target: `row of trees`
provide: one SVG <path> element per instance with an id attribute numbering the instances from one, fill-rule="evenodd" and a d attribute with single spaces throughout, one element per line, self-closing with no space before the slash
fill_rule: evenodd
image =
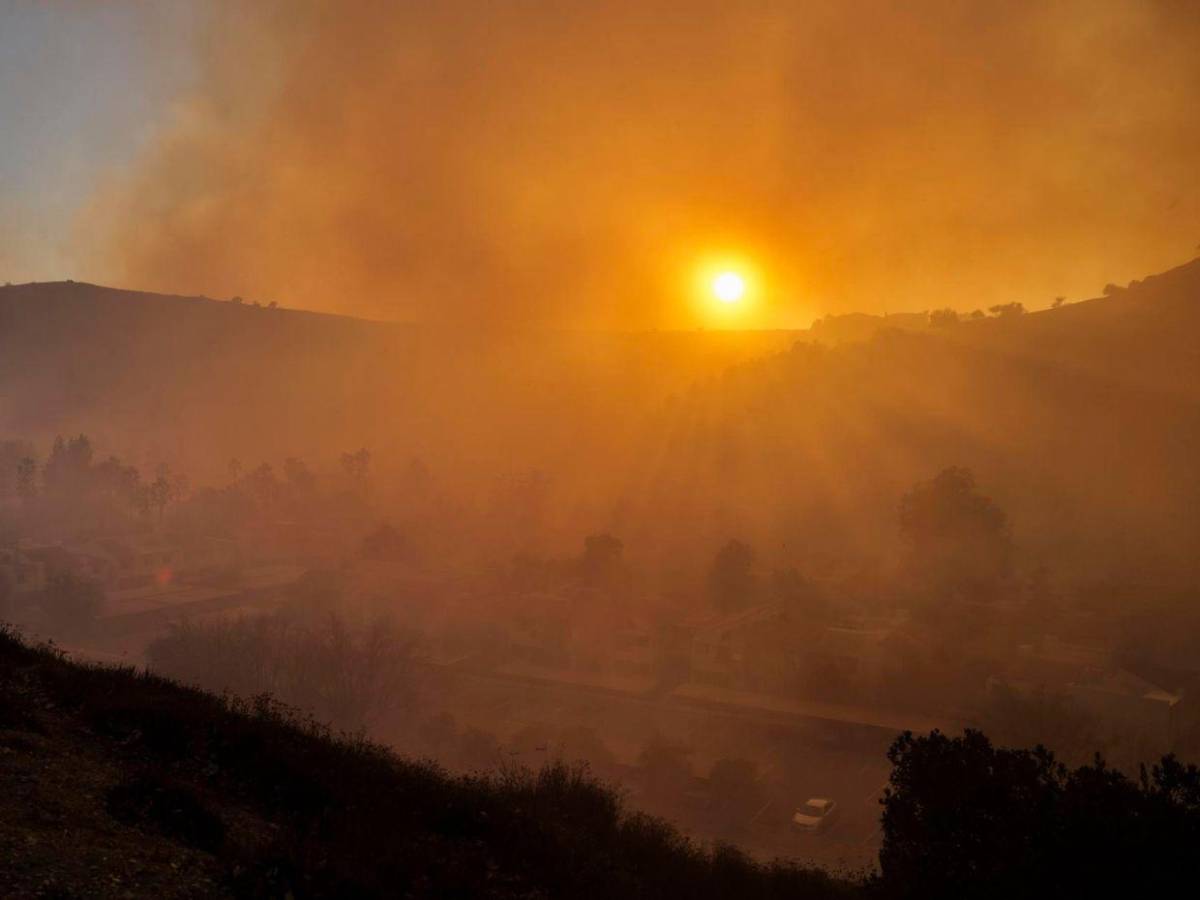
<path id="1" fill-rule="evenodd" d="M 288 456 L 279 467 L 265 461 L 250 469 L 238 459 L 230 459 L 226 484 L 206 487 L 194 492 L 178 512 L 178 524 L 181 529 L 213 535 L 231 535 L 250 524 L 265 518 L 302 523 L 323 523 L 359 520 L 369 516 L 372 456 L 369 450 L 362 448 L 341 454 L 338 474 L 332 476 L 315 472 L 303 459 Z M 381 548 L 380 552 L 392 553 L 391 549 Z"/>
<path id="2" fill-rule="evenodd" d="M 26 512 L 85 525 L 112 526 L 131 519 L 153 517 L 161 519 L 168 505 L 187 494 L 187 479 L 173 474 L 166 465 L 157 466 L 152 478 L 145 477 L 137 468 L 112 455 L 98 461 L 92 441 L 84 433 L 70 438 L 57 437 L 44 461 L 39 461 L 32 446 L 24 441 L 0 441 L 0 497 L 18 498 Z"/>
<path id="3" fill-rule="evenodd" d="M 89 436 L 81 434 L 66 438 L 58 436 L 45 458 L 40 460 L 32 444 L 21 440 L 0 440 L 0 500 L 16 500 L 29 529 L 55 533 L 76 532 L 112 533 L 148 522 L 161 523 L 168 508 L 188 500 L 186 523 L 208 533 L 225 533 L 257 512 L 268 511 L 280 517 L 302 518 L 327 513 L 331 498 L 359 512 L 368 492 L 372 458 L 366 447 L 340 455 L 341 482 L 331 491 L 320 491 L 318 476 L 300 458 L 288 457 L 278 471 L 268 462 L 246 470 L 238 459 L 230 460 L 228 484 L 192 492 L 187 477 L 160 463 L 150 476 L 114 455 L 100 459 Z"/>
<path id="4" fill-rule="evenodd" d="M 929 324 L 933 327 L 945 327 L 957 324 L 963 319 L 977 320 L 986 318 L 984 311 L 978 308 L 969 314 L 962 315 L 952 308 L 944 308 L 929 311 L 928 316 Z M 988 312 L 998 318 L 1019 316 L 1028 312 L 1022 302 L 1010 302 L 989 307 Z M 1115 296 L 1127 289 L 1114 283 L 1107 283 L 1102 290 L 1103 297 Z M 1051 309 L 1058 309 L 1067 304 L 1067 299 L 1063 296 L 1056 296 L 1051 303 Z M 1129 283 L 1128 287 L 1135 287 L 1142 282 L 1135 280 Z"/>
<path id="5" fill-rule="evenodd" d="M 938 600 L 993 600 L 1013 573 L 1013 545 L 1007 514 L 992 500 L 979 492 L 973 473 L 963 467 L 949 467 L 929 481 L 918 484 L 901 499 L 898 520 L 899 534 L 906 550 L 901 576 L 924 596 Z M 755 555 L 750 545 L 734 538 L 719 549 L 707 573 L 708 596 L 714 608 L 727 613 L 743 609 L 766 596 L 815 616 L 829 605 L 819 588 L 793 568 L 777 570 L 767 584 L 754 573 Z"/>
<path id="6" fill-rule="evenodd" d="M 1046 748 L 1010 749 L 995 746 L 977 730 L 952 738 L 936 731 L 926 736 L 902 735 L 888 752 L 893 769 L 883 802 L 879 884 L 885 895 L 935 900 L 945 898 L 1077 897 L 1102 896 L 1161 897 L 1193 895 L 1200 877 L 1200 770 L 1168 756 L 1135 779 L 1107 766 L 1101 758 L 1073 769 L 1061 764 Z"/>
<path id="7" fill-rule="evenodd" d="M 962 315 L 957 311 L 951 308 L 944 308 L 929 311 L 928 317 L 930 327 L 941 328 L 955 325 L 964 319 L 977 320 L 987 318 L 982 309 L 977 309 L 966 315 Z M 1023 315 L 1027 310 L 1021 302 L 1010 302 L 989 307 L 988 312 L 996 318 L 1008 318 Z M 1055 300 L 1053 307 L 1057 308 L 1065 302 L 1064 298 L 1060 297 Z"/>

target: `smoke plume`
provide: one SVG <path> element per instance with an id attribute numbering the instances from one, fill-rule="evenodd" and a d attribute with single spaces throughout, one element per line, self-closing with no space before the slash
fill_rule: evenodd
<path id="1" fill-rule="evenodd" d="M 252 297 L 324 310 L 398 319 L 628 328 L 699 325 L 689 295 L 691 269 L 706 253 L 735 252 L 755 261 L 765 289 L 756 325 L 795 325 L 829 311 L 980 307 L 1011 299 L 1046 306 L 1055 295 L 1093 295 L 1103 283 L 1162 269 L 1190 253 L 1200 235 L 1200 202 L 1194 164 L 1200 153 L 1194 89 L 1200 82 L 1200 25 L 1190 3 L 1075 0 L 1054 3 L 864 2 L 467 2 L 413 3 L 282 0 L 252 4 L 216 2 L 196 44 L 203 75 L 135 167 L 114 174 L 83 214 L 97 276 L 140 288 Z"/>

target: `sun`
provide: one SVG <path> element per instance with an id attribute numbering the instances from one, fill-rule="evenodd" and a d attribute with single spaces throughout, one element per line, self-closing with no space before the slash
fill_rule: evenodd
<path id="1" fill-rule="evenodd" d="M 723 303 L 731 304 L 739 301 L 743 297 L 746 287 L 745 279 L 737 273 L 732 271 L 726 271 L 717 275 L 712 282 L 711 288 L 714 296 Z"/>

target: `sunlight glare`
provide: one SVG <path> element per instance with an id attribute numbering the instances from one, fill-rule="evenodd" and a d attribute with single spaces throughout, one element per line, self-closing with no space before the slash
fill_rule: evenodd
<path id="1" fill-rule="evenodd" d="M 742 276 L 734 272 L 729 271 L 719 274 L 712 283 L 712 290 L 715 297 L 723 303 L 734 303 L 741 299 L 745 291 L 745 281 Z"/>

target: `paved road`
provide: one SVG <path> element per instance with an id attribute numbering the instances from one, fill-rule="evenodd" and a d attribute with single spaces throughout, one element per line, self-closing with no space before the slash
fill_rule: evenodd
<path id="1" fill-rule="evenodd" d="M 442 670 L 430 683 L 430 702 L 451 712 L 461 725 L 485 729 L 505 741 L 527 726 L 552 730 L 568 726 L 593 727 L 622 764 L 631 765 L 646 742 L 656 734 L 692 747 L 691 762 L 695 772 L 704 775 L 718 758 L 747 758 L 758 764 L 773 803 L 751 824 L 732 832 L 723 831 L 712 813 L 682 805 L 675 808 L 652 809 L 631 784 L 631 803 L 667 817 L 700 840 L 726 839 L 737 843 L 759 857 L 799 857 L 833 867 L 861 868 L 873 864 L 877 852 L 878 796 L 890 770 L 885 754 L 892 736 L 879 730 L 871 734 L 841 729 L 827 721 L 783 716 L 754 710 L 702 706 L 667 697 L 641 696 L 572 685 L 501 677 L 478 672 Z M 788 826 L 792 811 L 812 796 L 834 797 L 842 806 L 840 820 L 823 835 L 797 833 Z M 545 755 L 531 749 L 520 754 L 520 761 L 537 766 Z"/>

